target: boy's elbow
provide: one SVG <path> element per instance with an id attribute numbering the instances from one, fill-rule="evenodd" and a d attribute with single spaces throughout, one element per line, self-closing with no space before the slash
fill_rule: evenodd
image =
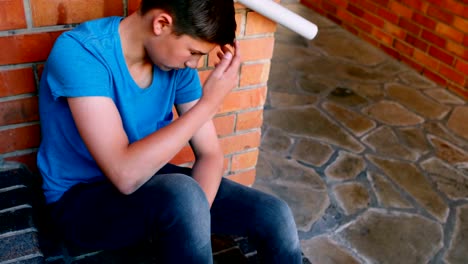
<path id="1" fill-rule="evenodd" d="M 132 175 L 132 173 L 124 171 L 120 171 L 120 172 L 113 173 L 110 175 L 108 175 L 108 177 L 119 192 L 125 195 L 129 195 L 133 193 L 137 190 L 140 185 L 138 183 L 135 179 L 134 175 Z"/>

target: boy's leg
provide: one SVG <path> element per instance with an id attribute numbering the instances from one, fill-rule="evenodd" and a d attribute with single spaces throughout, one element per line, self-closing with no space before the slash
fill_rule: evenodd
<path id="1" fill-rule="evenodd" d="M 89 184 L 80 184 L 71 189 L 53 206 L 52 213 L 53 222 L 64 236 L 65 240 L 81 247 L 97 250 L 102 249 L 116 249 L 139 243 L 147 239 L 152 239 L 157 246 L 158 257 L 162 255 L 163 263 L 212 263 L 212 256 L 210 238 L 210 218 L 209 205 L 203 192 L 197 183 L 191 177 L 181 174 L 166 174 L 162 175 L 156 175 L 134 193 L 130 195 L 123 195 L 108 181 Z"/>
<path id="2" fill-rule="evenodd" d="M 226 234 L 247 236 L 249 240 L 256 244 L 258 252 L 262 260 L 266 263 L 280 263 L 297 264 L 302 263 L 301 250 L 296 227 L 290 208 L 284 201 L 273 196 L 245 186 L 238 184 L 227 179 L 223 179 L 216 197 L 211 209 L 212 233 L 219 234 Z"/>

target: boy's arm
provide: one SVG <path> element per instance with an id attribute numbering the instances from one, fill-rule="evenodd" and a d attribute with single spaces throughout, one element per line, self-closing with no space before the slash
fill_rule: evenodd
<path id="1" fill-rule="evenodd" d="M 216 131 L 214 126 L 212 120 L 209 120 L 196 132 L 190 141 L 193 150 L 196 157 L 196 160 L 192 170 L 192 177 L 198 182 L 205 193 L 209 203 L 211 206 L 215 198 L 220 182 L 222 178 L 224 158 L 223 152 L 220 146 Z M 196 104 L 196 101 L 184 104 L 177 105 L 177 110 L 181 116 Z"/>
<path id="2" fill-rule="evenodd" d="M 103 172 L 120 191 L 125 194 L 133 193 L 161 168 L 175 156 L 180 150 L 216 113 L 224 98 L 236 84 L 238 79 L 238 71 L 240 63 L 240 56 L 238 52 L 233 55 L 225 50 L 221 61 L 209 76 L 203 88 L 203 96 L 197 103 L 176 120 L 167 126 L 138 141 L 130 144 L 124 129 L 118 109 L 112 100 L 106 97 L 79 97 L 67 99 L 76 125 L 83 140 L 91 154 Z"/>

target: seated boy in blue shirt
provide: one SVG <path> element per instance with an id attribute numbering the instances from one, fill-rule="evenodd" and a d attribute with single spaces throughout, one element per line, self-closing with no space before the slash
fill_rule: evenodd
<path id="1" fill-rule="evenodd" d="M 42 140 L 38 155 L 38 166 L 44 180 L 43 189 L 51 211 L 52 222 L 66 242 L 90 249 L 116 249 L 151 239 L 163 263 L 212 263 L 210 233 L 246 236 L 256 244 L 259 253 L 266 263 L 301 263 L 301 253 L 295 224 L 288 206 L 282 200 L 223 178 L 223 155 L 212 120 L 224 98 L 237 83 L 240 63 L 240 52 L 238 43 L 234 41 L 236 27 L 233 2 L 229 0 L 143 0 L 138 11 L 125 18 L 112 17 L 89 21 L 60 36 L 56 42 L 45 66 L 39 90 Z M 219 62 L 202 87 L 196 69 L 199 59 L 220 45 Z M 197 158 L 192 168 L 183 168 L 168 163 L 189 141 Z M 173 121 L 172 108 L 175 104 L 180 117 Z"/>

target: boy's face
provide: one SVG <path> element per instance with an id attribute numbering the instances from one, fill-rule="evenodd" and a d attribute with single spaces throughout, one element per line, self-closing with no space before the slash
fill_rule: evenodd
<path id="1" fill-rule="evenodd" d="M 209 53 L 216 45 L 208 42 L 193 38 L 187 35 L 176 36 L 175 34 L 171 33 L 163 35 L 156 39 L 152 39 L 145 43 L 145 48 L 148 56 L 154 64 L 158 66 L 162 70 L 166 71 L 185 68 L 185 67 L 196 68 L 201 57 Z"/>

